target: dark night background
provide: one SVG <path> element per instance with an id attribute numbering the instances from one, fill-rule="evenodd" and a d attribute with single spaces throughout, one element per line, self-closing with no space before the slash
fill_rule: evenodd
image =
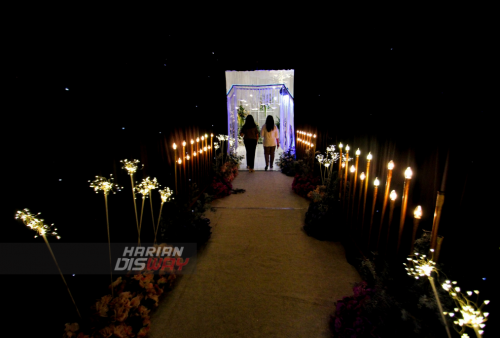
<path id="1" fill-rule="evenodd" d="M 240 41 L 236 33 L 206 28 L 191 34 L 184 27 L 165 28 L 154 33 L 129 28 L 89 29 L 66 29 L 49 23 L 42 27 L 16 33 L 8 50 L 7 93 L 3 110 L 4 178 L 7 183 L 2 211 L 2 242 L 42 241 L 13 217 L 15 212 L 24 208 L 41 213 L 48 223 L 56 223 L 64 242 L 107 242 L 103 198 L 93 192 L 88 183 L 94 176 L 114 173 L 118 183 L 127 187 L 128 179 L 118 160 L 136 158 L 145 164 L 144 176 L 157 177 L 163 185 L 172 185 L 173 173 L 165 147 L 174 133 L 184 130 L 227 134 L 225 70 L 295 69 L 295 121 L 297 129 L 318 128 L 318 150 L 324 151 L 327 145 L 342 142 L 362 151 L 361 167 L 369 150 L 373 155 L 371 178 L 377 176 L 385 185 L 386 163 L 392 159 L 396 162 L 392 185 L 401 194 L 404 168 L 411 166 L 414 172 L 408 208 L 409 219 L 417 203 L 423 206 L 424 214 L 420 227 L 430 231 L 436 192 L 441 187 L 447 155 L 449 160 L 445 202 L 439 233 L 445 236 L 440 260 L 463 289 L 479 289 L 492 299 L 490 319 L 485 333 L 491 335 L 498 314 L 491 311 L 498 300 L 492 287 L 497 284 L 498 246 L 493 204 L 497 199 L 495 189 L 493 126 L 492 52 L 472 41 L 436 38 L 426 42 L 401 39 L 382 43 L 355 43 L 347 37 L 331 42 L 333 31 L 306 36 L 293 31 L 286 45 L 281 35 L 276 44 L 251 45 L 244 42 L 228 45 L 227 41 Z M 63 334 L 64 323 L 72 320 L 72 306 L 59 276 L 17 276 L 15 311 L 30 307 L 37 315 L 32 326 Z M 119 212 L 128 213 L 133 209 L 122 205 L 120 198 L 128 202 L 128 195 L 110 200 L 111 234 L 119 237 Z M 107 275 L 87 282 L 86 289 L 99 290 L 94 298 L 101 297 Z M 68 281 L 80 308 L 85 307 L 85 292 L 76 290 L 77 276 Z M 8 294 L 13 286 L 3 275 L 3 291 Z M 23 324 L 25 316 L 19 315 L 18 322 Z"/>

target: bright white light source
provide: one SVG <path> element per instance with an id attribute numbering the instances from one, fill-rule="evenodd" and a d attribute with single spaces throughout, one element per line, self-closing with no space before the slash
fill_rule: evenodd
<path id="1" fill-rule="evenodd" d="M 69 89 L 67 88 L 64 89 L 67 91 L 69 91 Z"/>
<path id="2" fill-rule="evenodd" d="M 126 127 L 122 127 L 122 130 L 126 129 L 124 128 Z"/>
<path id="3" fill-rule="evenodd" d="M 59 179 L 59 181 L 62 181 L 62 179 Z"/>

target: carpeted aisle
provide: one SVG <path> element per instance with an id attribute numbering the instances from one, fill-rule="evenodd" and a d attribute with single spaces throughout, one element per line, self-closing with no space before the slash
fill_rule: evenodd
<path id="1" fill-rule="evenodd" d="M 307 200 L 294 194 L 291 188 L 292 178 L 277 172 L 262 171 L 251 173 L 243 171 L 233 182 L 233 187 L 246 189 L 245 193 L 233 195 L 213 202 L 218 211 L 207 215 L 211 220 L 213 234 L 203 251 L 199 254 L 195 274 L 182 276 L 174 290 L 167 295 L 151 318 L 152 324 L 149 337 L 329 337 L 328 319 L 335 309 L 334 302 L 344 296 L 352 294 L 352 284 L 360 280 L 358 273 L 346 260 L 344 250 L 340 243 L 324 242 L 308 237 L 301 229 L 308 205 Z"/>

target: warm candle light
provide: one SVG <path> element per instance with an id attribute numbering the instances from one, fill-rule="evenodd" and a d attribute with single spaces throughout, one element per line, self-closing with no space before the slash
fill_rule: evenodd
<path id="1" fill-rule="evenodd" d="M 393 202 L 397 197 L 397 194 L 395 190 L 392 190 L 390 194 L 390 198 Z"/>
<path id="2" fill-rule="evenodd" d="M 388 170 L 393 170 L 394 168 L 394 162 L 391 160 L 388 164 Z"/>
<path id="3" fill-rule="evenodd" d="M 360 152 L 359 148 L 358 148 L 355 154 L 358 156 L 359 156 L 361 152 Z"/>
<path id="4" fill-rule="evenodd" d="M 421 206 L 417 206 L 414 212 L 414 217 L 418 219 L 420 219 L 422 215 L 422 210 Z"/>
<path id="5" fill-rule="evenodd" d="M 342 165 L 341 165 L 343 169 L 345 166 L 345 162 L 342 162 Z"/>
<path id="6" fill-rule="evenodd" d="M 180 157 L 178 160 L 178 164 L 182 164 L 182 161 Z"/>
<path id="7" fill-rule="evenodd" d="M 353 164 L 350 169 L 350 172 L 353 173 L 355 172 L 355 167 Z"/>
<path id="8" fill-rule="evenodd" d="M 410 167 L 408 167 L 405 171 L 405 178 L 407 179 L 411 179 L 412 177 L 412 171 Z"/>

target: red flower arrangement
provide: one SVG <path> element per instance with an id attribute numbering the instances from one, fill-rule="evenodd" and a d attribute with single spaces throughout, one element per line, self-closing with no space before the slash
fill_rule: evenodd
<path id="1" fill-rule="evenodd" d="M 320 182 L 320 178 L 319 177 L 315 177 L 311 174 L 310 174 L 303 176 L 298 174 L 294 176 L 294 180 L 292 184 L 292 188 L 294 192 L 301 196 L 306 197 L 308 197 L 309 192 L 315 190 L 317 186 Z"/>

